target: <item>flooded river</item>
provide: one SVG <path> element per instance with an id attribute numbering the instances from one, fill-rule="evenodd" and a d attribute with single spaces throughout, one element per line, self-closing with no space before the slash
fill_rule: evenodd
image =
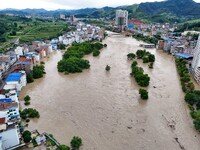
<path id="1" fill-rule="evenodd" d="M 57 72 L 57 62 L 61 59 L 62 55 L 61 51 L 56 52 L 51 56 L 45 60 L 46 74 L 44 78 L 38 80 L 24 88 L 20 96 L 22 100 L 25 95 L 31 95 L 31 103 L 30 107 L 35 108 L 40 112 L 40 119 L 29 122 L 29 130 L 37 129 L 41 132 L 45 132 L 52 133 L 59 142 L 65 144 L 70 145 L 71 138 L 75 135 L 80 136 L 83 140 L 83 145 L 80 150 L 178 150 L 182 149 L 191 150 L 200 150 L 200 136 L 194 129 L 191 118 L 188 112 L 188 109 L 184 101 L 184 95 L 181 88 L 173 57 L 165 53 L 152 49 L 148 50 L 156 55 L 156 60 L 153 71 L 149 69 L 147 64 L 143 64 L 141 60 L 138 65 L 143 67 L 146 73 L 150 74 L 151 80 L 148 88 L 149 94 L 149 99 L 146 103 L 140 99 L 138 92 L 139 87 L 133 78 L 130 77 L 131 67 L 130 69 L 131 62 L 127 60 L 126 55 L 130 52 L 136 52 L 140 43 L 134 39 L 120 35 L 110 35 L 104 42 L 109 46 L 103 50 L 98 58 L 91 55 L 84 57 L 89 60 L 91 65 L 90 69 L 86 70 L 82 73 L 66 75 Z M 106 72 L 105 68 L 107 64 L 111 66 L 110 72 Z"/>

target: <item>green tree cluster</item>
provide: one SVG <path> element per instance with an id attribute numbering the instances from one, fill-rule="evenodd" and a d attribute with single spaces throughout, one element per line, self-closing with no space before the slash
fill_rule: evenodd
<path id="1" fill-rule="evenodd" d="M 83 69 L 88 69 L 90 66 L 89 61 L 87 60 L 82 59 L 84 55 L 85 55 L 89 54 L 93 52 L 93 56 L 98 56 L 100 53 L 100 49 L 102 49 L 104 45 L 98 42 L 92 43 L 94 42 L 84 42 L 82 43 L 75 43 L 70 47 L 67 50 L 64 54 L 63 57 L 63 59 L 59 61 L 57 67 L 59 72 L 74 73 L 78 72 L 82 72 Z"/>
<path id="2" fill-rule="evenodd" d="M 187 93 L 186 93 L 185 97 L 185 101 L 191 106 L 191 111 L 190 113 L 193 119 L 194 119 L 193 123 L 197 131 L 198 130 L 200 133 L 200 91 L 195 90 Z"/>
<path id="3" fill-rule="evenodd" d="M 34 79 L 37 79 L 43 77 L 44 72 L 45 74 L 45 69 L 44 65 L 37 65 L 33 67 L 33 70 L 32 75 Z"/>
<path id="4" fill-rule="evenodd" d="M 25 96 L 24 99 L 25 103 L 23 104 L 27 105 L 25 106 L 30 105 L 30 101 L 31 99 L 29 95 Z"/>
<path id="5" fill-rule="evenodd" d="M 191 81 L 189 72 L 186 66 L 186 61 L 184 59 L 176 58 L 176 64 L 178 72 L 179 76 L 180 74 L 180 79 L 182 87 L 183 92 L 189 92 L 194 90 L 194 85 Z"/>
<path id="6" fill-rule="evenodd" d="M 191 113 L 190 111 L 191 116 L 194 120 L 193 121 L 194 126 L 196 129 L 196 130 L 200 132 L 200 91 L 194 89 L 194 85 L 191 81 L 190 79 L 190 75 L 188 70 L 186 66 L 187 62 L 185 60 L 178 58 L 176 58 L 176 63 L 178 74 L 179 74 L 182 87 L 183 92 L 187 93 L 186 94 L 185 97 L 185 100 L 188 104 L 190 108 Z"/>
<path id="7" fill-rule="evenodd" d="M 147 100 L 148 98 L 148 91 L 144 89 L 139 89 L 139 93 L 141 97 L 143 100 Z"/>
<path id="8" fill-rule="evenodd" d="M 148 74 L 144 74 L 144 70 L 140 67 L 137 66 L 137 62 L 135 61 L 133 61 L 132 66 L 131 64 L 132 70 L 131 75 L 133 75 L 135 79 L 138 84 L 139 85 L 143 87 L 147 87 L 148 86 L 150 81 L 150 76 L 149 78 Z"/>
<path id="9" fill-rule="evenodd" d="M 26 76 L 27 80 L 27 83 L 30 83 L 34 82 L 33 76 L 32 73 L 28 73 Z"/>
<path id="10" fill-rule="evenodd" d="M 27 130 L 23 132 L 22 136 L 25 143 L 29 143 L 32 139 L 31 134 L 31 132 Z"/>
<path id="11" fill-rule="evenodd" d="M 145 50 L 137 50 L 136 54 L 138 59 L 143 59 L 143 63 L 150 63 L 148 62 L 153 63 L 155 62 L 155 56 L 149 52 Z"/>
<path id="12" fill-rule="evenodd" d="M 75 149 L 79 149 L 82 144 L 82 139 L 80 137 L 74 136 L 70 143 L 72 148 Z"/>
<path id="13" fill-rule="evenodd" d="M 59 72 L 66 72 L 71 73 L 82 72 L 83 69 L 88 69 L 90 66 L 89 62 L 90 61 L 79 58 L 75 57 L 71 57 L 67 59 L 63 59 L 58 62 L 58 66 L 57 67 Z"/>
<path id="14" fill-rule="evenodd" d="M 71 150 L 69 149 L 71 148 L 66 145 L 63 144 L 59 146 L 58 149 L 59 150 Z"/>
<path id="15" fill-rule="evenodd" d="M 74 136 L 71 141 L 70 143 L 72 150 L 78 150 L 82 144 L 82 139 L 80 137 L 76 136 Z M 63 144 L 59 146 L 56 150 L 70 150 L 70 147 L 66 145 Z"/>
<path id="16" fill-rule="evenodd" d="M 20 115 L 22 119 L 33 118 L 39 118 L 40 117 L 39 113 L 36 109 L 30 108 L 26 108 L 20 112 Z"/>
<path id="17" fill-rule="evenodd" d="M 128 61 L 129 60 L 131 60 L 135 59 L 136 55 L 133 53 L 129 53 L 127 56 Z"/>

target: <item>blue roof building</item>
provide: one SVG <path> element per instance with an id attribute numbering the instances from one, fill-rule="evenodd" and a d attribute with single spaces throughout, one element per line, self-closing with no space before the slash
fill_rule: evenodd
<path id="1" fill-rule="evenodd" d="M 176 56 L 184 59 L 192 59 L 193 57 L 189 55 L 185 54 L 177 53 Z"/>
<path id="2" fill-rule="evenodd" d="M 0 102 L 8 102 L 6 103 L 12 102 L 12 99 L 10 98 L 2 98 L 1 97 Z"/>
<path id="3" fill-rule="evenodd" d="M 6 82 L 20 81 L 22 74 L 23 73 L 18 72 L 20 73 L 14 73 L 8 74 L 10 75 L 6 78 Z"/>

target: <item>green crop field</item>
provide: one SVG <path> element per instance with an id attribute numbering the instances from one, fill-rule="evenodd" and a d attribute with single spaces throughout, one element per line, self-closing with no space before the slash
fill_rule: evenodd
<path id="1" fill-rule="evenodd" d="M 58 36 L 63 33 L 63 32 L 68 30 L 68 28 L 65 21 L 59 20 L 50 19 L 46 19 L 30 18 L 32 19 L 17 17 L 5 16 L 1 15 L 3 16 L 0 16 L 0 27 L 1 25 L 0 32 L 0 51 L 3 52 L 10 48 L 14 46 L 14 42 L 19 39 L 20 43 L 30 43 L 31 41 L 38 40 L 44 40 L 51 39 Z"/>

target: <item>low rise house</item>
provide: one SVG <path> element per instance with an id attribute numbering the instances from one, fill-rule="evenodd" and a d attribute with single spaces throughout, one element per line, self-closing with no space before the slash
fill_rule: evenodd
<path id="1" fill-rule="evenodd" d="M 23 70 L 27 72 L 25 73 L 29 73 L 33 70 L 34 60 L 34 59 L 30 57 L 21 56 L 19 59 L 19 60 L 16 64 L 15 62 L 14 69 L 16 71 L 18 71 Z"/>
<path id="2" fill-rule="evenodd" d="M 17 91 L 21 91 L 22 87 L 26 86 L 27 82 L 26 79 L 26 75 L 25 71 L 20 71 L 22 72 L 13 73 L 9 74 L 8 77 L 7 76 L 5 83 L 6 81 L 6 85 L 14 85 Z"/>

